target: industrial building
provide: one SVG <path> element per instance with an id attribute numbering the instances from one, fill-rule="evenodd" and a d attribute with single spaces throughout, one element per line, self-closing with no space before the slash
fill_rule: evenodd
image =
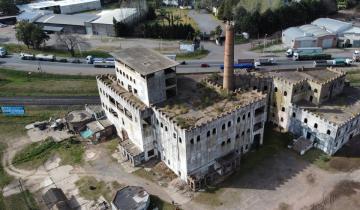
<path id="1" fill-rule="evenodd" d="M 48 1 L 42 1 L 26 4 L 17 5 L 18 8 L 20 12 L 27 12 L 48 11 L 55 14 L 71 14 L 90 10 L 94 10 L 101 9 L 101 5 L 100 0 L 62 0 L 58 1 L 50 0 Z"/>
<path id="2" fill-rule="evenodd" d="M 285 46 L 290 48 L 313 47 L 331 48 L 336 47 L 360 47 L 360 28 L 354 26 L 350 23 L 328 18 L 320 18 L 309 24 L 298 27 L 291 27 L 283 31 L 282 36 L 282 41 Z"/>
<path id="3" fill-rule="evenodd" d="M 50 32 L 56 32 L 73 33 L 95 35 L 111 36 L 115 36 L 114 21 L 126 23 L 130 25 L 140 20 L 141 16 L 141 12 L 136 8 L 118 8 L 120 9 L 106 10 L 102 11 L 96 14 L 56 14 L 44 11 L 38 12 L 29 12 L 20 14 L 17 18 L 19 20 L 26 20 L 42 26 L 45 31 Z"/>
<path id="4" fill-rule="evenodd" d="M 267 120 L 277 126 L 283 131 L 290 132 L 294 134 L 296 138 L 292 147 L 301 154 L 305 153 L 309 149 L 313 147 L 317 148 L 330 155 L 334 154 L 354 136 L 359 134 L 360 130 L 358 125 L 360 118 L 360 100 L 359 89 L 346 85 L 345 79 L 346 73 L 337 69 L 328 68 L 328 69 L 295 69 L 284 70 L 255 72 L 247 73 L 245 72 L 234 74 L 235 88 L 250 89 L 255 89 L 267 94 L 268 113 Z M 222 85 L 221 78 L 214 83 Z"/>
<path id="5" fill-rule="evenodd" d="M 118 8 L 120 9 L 109 10 L 105 10 L 97 14 L 98 18 L 96 20 L 92 21 L 87 24 L 90 29 L 89 31 L 88 29 L 88 34 L 95 35 L 115 36 L 114 23 L 114 19 L 118 22 L 122 22 L 127 24 L 131 24 L 137 21 L 140 17 L 140 12 L 135 8 Z"/>
<path id="6" fill-rule="evenodd" d="M 161 159 L 172 171 L 189 184 L 192 189 L 196 190 L 204 187 L 206 183 L 211 183 L 234 172 L 240 163 L 240 156 L 252 149 L 262 145 L 264 127 L 267 113 L 266 95 L 255 90 L 246 91 L 234 89 L 232 76 L 233 72 L 234 48 L 234 30 L 232 25 L 227 25 L 227 38 L 224 58 L 226 75 L 223 86 L 219 86 L 205 79 L 186 76 L 180 76 L 176 74 L 176 67 L 178 63 L 152 50 L 140 47 L 123 49 L 113 54 L 116 60 L 116 75 L 102 75 L 97 77 L 98 87 L 103 108 L 107 117 L 114 125 L 121 139 L 119 149 L 122 155 L 130 161 L 133 165 L 137 165 L 154 157 Z"/>
<path id="7" fill-rule="evenodd" d="M 88 23 L 98 18 L 98 16 L 93 14 L 76 14 L 72 15 L 56 14 L 48 14 L 40 17 L 33 21 L 35 23 L 38 25 L 43 26 L 43 30 L 49 32 L 59 32 L 70 33 L 87 34 L 87 33 L 86 23 Z"/>

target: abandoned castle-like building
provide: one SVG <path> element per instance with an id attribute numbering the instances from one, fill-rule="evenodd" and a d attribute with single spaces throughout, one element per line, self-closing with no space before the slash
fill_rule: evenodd
<path id="1" fill-rule="evenodd" d="M 176 69 L 177 63 L 152 50 L 138 47 L 121 50 L 114 54 L 116 62 L 116 76 L 108 75 L 100 75 L 97 79 L 102 105 L 109 120 L 114 124 L 121 139 L 120 146 L 121 153 L 130 160 L 133 165 L 137 165 L 154 157 L 161 159 L 170 169 L 189 184 L 194 189 L 199 189 L 206 182 L 212 182 L 216 177 L 230 174 L 239 164 L 241 155 L 249 150 L 262 144 L 263 138 L 264 124 L 266 120 L 266 95 L 255 90 L 247 91 L 233 90 L 233 80 L 231 76 L 224 80 L 227 85 L 224 89 L 195 76 L 190 77 L 176 75 Z M 227 44 L 227 54 L 225 54 L 225 70 L 230 76 L 233 71 L 233 41 Z"/>
<path id="2" fill-rule="evenodd" d="M 311 69 L 269 70 L 234 73 L 234 33 L 232 24 L 227 24 L 224 59 L 224 74 L 205 78 L 201 75 L 176 75 L 176 68 L 178 63 L 152 50 L 140 47 L 123 49 L 114 53 L 116 70 L 116 75 L 99 75 L 97 80 L 102 106 L 108 118 L 114 125 L 121 140 L 119 146 L 120 152 L 135 166 L 154 157 L 160 159 L 176 174 L 189 184 L 192 189 L 196 190 L 215 180 L 233 172 L 239 164 L 241 155 L 263 144 L 264 123 L 268 120 L 282 129 L 293 133 L 297 137 L 291 147 L 302 154 L 312 147 L 316 147 L 331 155 L 350 139 L 359 133 L 360 104 L 358 90 L 346 85 L 344 72 L 334 69 Z"/>

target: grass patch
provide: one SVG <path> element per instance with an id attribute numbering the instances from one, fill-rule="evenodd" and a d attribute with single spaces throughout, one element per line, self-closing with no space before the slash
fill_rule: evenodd
<path id="1" fill-rule="evenodd" d="M 26 114 L 23 116 L 4 116 L 0 114 L 0 131 L 1 135 L 0 138 L 0 142 L 7 142 L 12 139 L 25 135 L 26 133 L 25 125 L 36 121 L 40 121 L 47 120 L 51 117 L 55 118 L 60 117 L 64 117 L 67 112 L 78 109 L 83 108 L 83 106 L 25 106 Z"/>
<path id="2" fill-rule="evenodd" d="M 154 195 L 150 195 L 150 204 L 148 209 L 156 209 L 156 208 L 160 210 L 174 210 L 176 209 L 181 210 L 175 206 L 170 203 L 164 201 L 158 197 Z"/>
<path id="3" fill-rule="evenodd" d="M 109 202 L 111 202 L 114 195 L 116 191 L 124 187 L 125 186 L 115 181 L 111 182 L 112 183 L 107 183 L 101 180 L 101 181 L 98 180 L 94 177 L 88 176 L 84 176 L 79 179 L 79 180 L 75 182 L 75 184 L 79 189 L 80 196 L 88 200 L 96 200 L 101 196 L 102 196 Z"/>
<path id="4" fill-rule="evenodd" d="M 358 70 L 352 70 L 347 72 L 346 79 L 349 80 L 352 86 L 360 86 L 360 69 L 356 69 Z"/>
<path id="5" fill-rule="evenodd" d="M 98 94 L 96 80 L 94 76 L 66 75 L 60 75 L 44 73 L 38 73 L 32 72 L 30 76 L 27 72 L 0 68 L 0 96 L 75 96 L 79 95 L 88 96 L 97 96 Z"/>
<path id="6" fill-rule="evenodd" d="M 176 7 L 167 7 L 165 8 L 164 8 L 166 12 L 170 12 L 171 13 L 175 16 L 179 16 L 181 18 L 180 23 L 185 24 L 189 24 L 196 30 L 194 31 L 199 30 L 199 27 L 195 20 L 188 15 L 189 11 L 190 10 L 182 10 Z M 162 25 L 168 25 L 168 22 L 165 20 L 160 19 L 162 18 L 158 18 L 154 21 Z M 159 10 L 157 10 L 157 15 L 159 15 Z"/>
<path id="7" fill-rule="evenodd" d="M 190 60 L 195 59 L 193 60 L 200 59 L 206 57 L 209 53 L 209 51 L 204 49 L 201 49 L 197 50 L 193 52 L 183 53 L 179 53 L 176 55 L 176 59 L 179 60 Z"/>
<path id="8" fill-rule="evenodd" d="M 200 192 L 194 197 L 194 201 L 200 203 L 208 205 L 218 206 L 222 205 L 222 201 L 220 200 L 220 196 L 224 188 L 221 188 L 221 186 L 226 186 L 231 187 L 233 183 L 240 179 L 244 175 L 249 173 L 253 170 L 260 164 L 266 160 L 276 155 L 286 148 L 289 143 L 293 138 L 290 133 L 282 133 L 275 131 L 272 126 L 267 126 L 265 127 L 263 144 L 260 148 L 253 152 L 249 152 L 244 155 L 241 160 L 240 168 L 237 172 L 232 175 L 223 183 L 219 186 L 212 186 L 207 188 L 205 192 Z"/>
<path id="9" fill-rule="evenodd" d="M 3 197 L 2 192 L 0 195 L 0 209 L 3 210 L 40 210 L 40 208 L 38 206 L 36 201 L 31 193 L 27 190 L 21 193 L 15 194 L 7 197 Z"/>
<path id="10" fill-rule="evenodd" d="M 156 180 L 156 174 L 154 172 L 145 170 L 144 168 L 141 168 L 137 170 L 132 173 L 137 176 L 138 176 L 147 180 L 155 182 Z"/>
<path id="11" fill-rule="evenodd" d="M 234 39 L 234 42 L 236 45 L 241 44 L 248 43 L 249 41 L 249 40 L 244 38 L 242 35 L 236 35 Z"/>
<path id="12" fill-rule="evenodd" d="M 329 162 L 331 158 L 331 157 L 326 154 L 322 151 L 318 149 L 313 148 L 306 152 L 301 158 L 317 166 L 322 169 L 326 170 L 330 170 Z"/>
<path id="13" fill-rule="evenodd" d="M 267 40 L 265 44 L 265 48 L 264 45 L 264 44 L 263 40 L 256 43 L 253 43 L 251 49 L 249 50 L 254 51 L 261 51 L 265 50 L 265 51 L 268 49 L 265 49 L 273 46 L 276 45 L 283 43 L 282 42 L 279 38 L 278 40 Z M 281 52 L 286 51 L 282 49 L 280 50 L 278 51 Z M 270 52 L 276 52 L 274 51 L 276 50 L 272 51 Z"/>
<path id="14" fill-rule="evenodd" d="M 1 189 L 11 182 L 13 179 L 13 177 L 7 174 L 2 164 L 0 164 L 0 189 Z M 6 144 L 1 142 L 0 143 L 0 163 L 2 162 L 3 152 L 4 152 L 6 148 Z"/>
<path id="15" fill-rule="evenodd" d="M 84 149 L 80 142 L 76 141 L 72 139 L 57 143 L 50 138 L 42 142 L 33 143 L 29 145 L 17 153 L 12 161 L 13 164 L 19 167 L 24 168 L 36 168 L 45 163 L 50 157 L 55 155 L 59 155 L 62 161 L 61 164 L 66 165 L 66 164 L 73 165 L 81 164 L 83 160 Z"/>
<path id="16" fill-rule="evenodd" d="M 28 49 L 25 45 L 19 44 L 3 44 L 2 46 L 6 48 L 9 53 L 19 53 L 24 52 L 22 53 L 37 54 L 52 54 L 56 56 L 63 57 L 71 57 L 71 55 L 68 51 L 64 50 L 56 49 L 52 47 L 46 47 L 42 49 Z M 75 52 L 75 56 L 73 57 L 82 58 L 80 57 L 85 57 L 88 55 L 92 55 L 98 57 L 104 57 L 104 58 L 108 57 L 112 57 L 110 54 L 104 51 L 96 50 L 93 50 L 89 51 L 82 51 L 81 53 L 78 51 Z"/>

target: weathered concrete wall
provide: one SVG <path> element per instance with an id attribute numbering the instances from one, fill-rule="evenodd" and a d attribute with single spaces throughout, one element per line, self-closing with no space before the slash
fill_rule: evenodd
<path id="1" fill-rule="evenodd" d="M 124 138 L 123 134 L 123 130 L 125 130 L 129 138 L 140 150 L 144 151 L 144 142 L 142 134 L 142 130 L 140 110 L 131 105 L 112 90 L 108 87 L 98 80 L 98 87 L 103 108 L 110 122 L 114 124 L 118 134 L 120 137 Z M 116 104 L 110 103 L 109 96 L 115 100 Z M 124 109 L 126 109 L 128 113 L 131 113 L 131 118 L 127 115 L 125 113 Z M 115 111 L 118 116 L 117 118 L 112 112 L 112 110 Z"/>

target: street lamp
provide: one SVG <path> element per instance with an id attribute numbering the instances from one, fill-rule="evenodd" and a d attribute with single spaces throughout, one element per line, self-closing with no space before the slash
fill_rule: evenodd
<path id="1" fill-rule="evenodd" d="M 263 47 L 263 55 L 264 53 L 266 44 L 266 40 L 267 34 L 265 34 L 263 44 L 264 42 Z"/>

